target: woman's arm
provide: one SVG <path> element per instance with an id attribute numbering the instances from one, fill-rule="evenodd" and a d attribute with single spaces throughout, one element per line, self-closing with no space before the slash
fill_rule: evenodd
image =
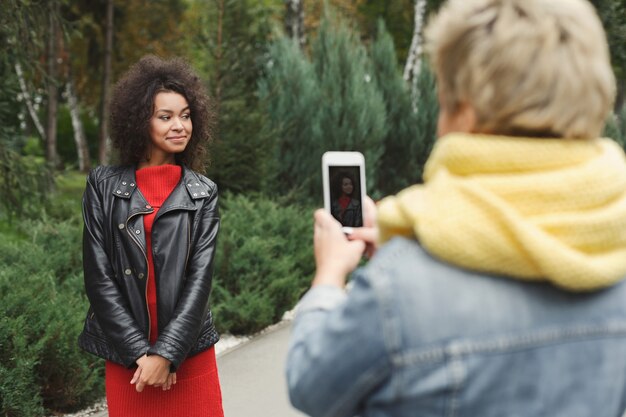
<path id="1" fill-rule="evenodd" d="M 83 243 L 83 258 L 85 290 L 99 325 L 107 336 L 108 341 L 112 343 L 126 367 L 134 366 L 136 360 L 142 356 L 148 351 L 149 343 L 144 332 L 138 325 L 130 312 L 127 300 L 123 297 L 115 281 L 115 274 L 110 262 L 105 239 L 105 217 L 102 204 L 102 198 L 96 186 L 99 169 L 95 169 L 90 172 L 83 198 L 83 216 L 84 220 Z"/>
<path id="2" fill-rule="evenodd" d="M 213 270 L 213 264 L 220 221 L 218 206 L 218 196 L 216 184 L 209 182 L 209 196 L 204 200 L 202 208 L 196 217 L 190 251 L 186 272 L 184 287 L 171 320 L 160 333 L 156 342 L 149 350 L 148 355 L 159 355 L 171 361 L 173 370 L 177 369 L 195 343 L 208 314 L 208 302 L 211 289 Z"/>
<path id="3" fill-rule="evenodd" d="M 390 378 L 392 367 L 391 360 L 384 343 L 384 334 L 381 307 L 368 280 L 358 273 L 352 288 L 347 297 L 342 289 L 332 285 L 316 285 L 301 300 L 293 326 L 286 366 L 287 382 L 290 399 L 294 407 L 313 417 L 350 417 L 357 415 L 367 397 Z"/>

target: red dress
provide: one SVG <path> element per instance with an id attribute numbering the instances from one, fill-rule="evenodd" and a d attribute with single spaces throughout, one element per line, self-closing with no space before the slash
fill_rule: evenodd
<path id="1" fill-rule="evenodd" d="M 222 401 L 214 349 L 213 347 L 184 361 L 177 371 L 177 383 L 168 391 L 149 386 L 140 393 L 136 392 L 135 385 L 129 384 L 135 371 L 109 361 L 106 362 L 106 391 L 109 417 L 223 417 Z M 158 337 L 157 312 L 157 296 L 151 245 L 151 230 L 156 213 L 179 182 L 181 177 L 181 167 L 174 165 L 164 165 L 144 168 L 136 171 L 137 186 L 148 203 L 154 208 L 153 212 L 144 216 L 144 222 L 149 268 L 147 287 L 148 308 L 150 315 L 150 343 L 154 343 Z"/>

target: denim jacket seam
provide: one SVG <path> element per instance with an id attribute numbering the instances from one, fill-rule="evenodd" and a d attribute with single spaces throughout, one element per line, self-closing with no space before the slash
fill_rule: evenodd
<path id="1" fill-rule="evenodd" d="M 455 342 L 445 349 L 445 356 L 450 359 L 447 367 L 450 380 L 450 385 L 452 389 L 450 396 L 448 412 L 448 417 L 452 417 L 456 416 L 459 408 L 458 396 L 466 377 L 466 370 L 463 359 L 463 353 L 457 349 L 455 349 Z"/>
<path id="2" fill-rule="evenodd" d="M 626 322 L 619 321 L 604 325 L 593 325 L 577 326 L 569 328 L 550 328 L 535 331 L 531 333 L 517 336 L 503 335 L 492 337 L 488 340 L 477 341 L 465 340 L 458 340 L 430 348 L 420 349 L 404 352 L 394 356 L 394 363 L 399 366 L 416 365 L 441 362 L 450 357 L 459 357 L 473 354 L 488 353 L 502 353 L 535 348 L 557 343 L 580 341 L 598 338 L 626 336 Z"/>

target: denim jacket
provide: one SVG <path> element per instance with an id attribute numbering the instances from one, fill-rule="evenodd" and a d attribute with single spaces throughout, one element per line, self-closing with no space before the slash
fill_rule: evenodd
<path id="1" fill-rule="evenodd" d="M 353 285 L 348 294 L 336 287 L 322 286 L 312 288 L 301 301 L 294 326 L 287 362 L 287 378 L 290 397 L 294 406 L 314 417 L 453 416 L 477 417 L 514 416 L 620 417 L 626 408 L 626 282 L 594 293 L 569 293 L 544 283 L 531 283 L 464 270 L 434 259 L 414 241 L 397 238 L 381 248 L 368 265 L 353 274 Z"/>

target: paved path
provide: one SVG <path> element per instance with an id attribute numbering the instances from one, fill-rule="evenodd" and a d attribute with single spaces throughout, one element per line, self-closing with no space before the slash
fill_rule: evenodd
<path id="1" fill-rule="evenodd" d="M 289 404 L 284 374 L 284 367 L 291 327 L 291 321 L 286 321 L 247 342 L 218 355 L 217 360 L 223 399 L 225 417 L 301 417 L 306 416 L 292 408 Z M 108 417 L 107 411 L 101 411 L 91 417 Z"/>
<path id="2" fill-rule="evenodd" d="M 300 417 L 305 415 L 297 411 L 290 406 L 288 399 L 284 374 L 284 367 L 288 344 L 288 340 L 291 327 L 290 322 L 285 322 L 277 327 L 219 356 L 217 360 L 223 397 L 225 417 Z"/>

